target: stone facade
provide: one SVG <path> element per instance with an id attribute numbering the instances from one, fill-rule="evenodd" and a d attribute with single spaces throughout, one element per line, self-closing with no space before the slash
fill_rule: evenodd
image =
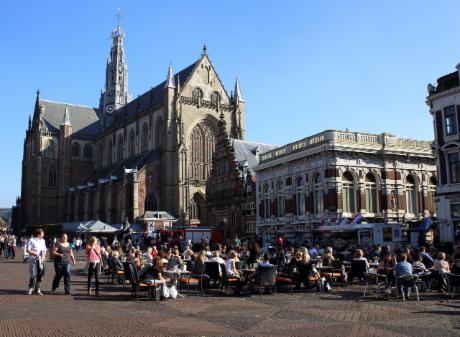
<path id="1" fill-rule="evenodd" d="M 257 193 L 257 233 L 268 243 L 272 242 L 276 235 L 282 235 L 292 242 L 301 242 L 313 240 L 313 230 L 320 225 L 335 223 L 344 219 L 351 223 L 360 213 L 368 223 L 385 222 L 401 223 L 405 236 L 412 221 L 416 227 L 424 217 L 435 217 L 434 198 L 436 182 L 436 166 L 429 142 L 397 138 L 390 134 L 370 134 L 329 130 L 276 149 L 263 154 L 256 169 L 257 177 L 256 187 Z"/>
<path id="2" fill-rule="evenodd" d="M 433 118 L 434 131 L 435 139 L 433 143 L 433 147 L 436 158 L 438 173 L 438 183 L 436 197 L 436 202 L 438 213 L 438 220 L 441 242 L 460 244 L 460 135 L 459 131 L 460 121 L 460 65 L 457 65 L 457 71 L 441 77 L 437 81 L 436 87 L 430 84 L 428 86 L 428 96 L 426 102 L 430 108 L 429 111 Z"/>
<path id="3" fill-rule="evenodd" d="M 240 238 L 254 238 L 255 234 L 256 212 L 255 205 L 256 201 L 255 188 L 255 175 L 253 170 L 259 159 L 259 155 L 277 147 L 264 144 L 228 138 L 224 120 L 220 120 L 220 130 L 216 144 L 211 173 L 207 183 L 206 197 L 208 218 L 208 224 L 215 227 L 224 229 L 224 236 L 229 239 L 236 235 Z"/>
<path id="4" fill-rule="evenodd" d="M 129 99 L 127 87 L 127 67 L 124 48 L 124 34 L 119 26 L 112 33 L 113 43 L 106 71 L 106 82 L 101 95 L 100 108 L 94 108 L 45 100 L 37 94 L 34 113 L 26 133 L 23 158 L 19 226 L 97 219 L 117 224 L 127 218 L 132 221 L 147 210 L 163 210 L 179 218 L 184 223 L 207 224 L 205 196 L 206 181 L 209 176 L 220 116 L 226 121 L 226 132 L 234 138 L 242 139 L 244 135 L 244 103 L 238 81 L 235 85 L 234 94 L 227 93 L 204 48 L 198 60 L 175 75 L 170 64 L 166 80 L 134 99 Z M 201 218 L 193 217 L 200 214 Z"/>

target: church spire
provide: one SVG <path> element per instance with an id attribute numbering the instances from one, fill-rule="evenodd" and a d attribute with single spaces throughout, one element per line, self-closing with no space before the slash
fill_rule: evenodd
<path id="1" fill-rule="evenodd" d="M 69 114 L 68 105 L 65 106 L 65 111 L 62 122 L 61 121 L 61 125 L 67 126 L 71 126 L 70 118 Z"/>
<path id="2" fill-rule="evenodd" d="M 104 116 L 111 113 L 127 104 L 131 99 L 128 92 L 128 69 L 125 54 L 124 43 L 125 35 L 120 25 L 120 19 L 121 15 L 118 8 L 117 15 L 117 26 L 112 32 L 112 45 L 106 68 L 106 76 L 105 85 L 100 100 L 100 114 Z"/>
<path id="3" fill-rule="evenodd" d="M 164 88 L 176 88 L 175 80 L 174 79 L 174 75 L 171 63 L 169 65 L 167 77 Z"/>
<path id="4" fill-rule="evenodd" d="M 234 93 L 235 102 L 237 103 L 240 102 L 244 102 L 244 100 L 242 96 L 238 79 L 237 77 L 236 79 Z"/>

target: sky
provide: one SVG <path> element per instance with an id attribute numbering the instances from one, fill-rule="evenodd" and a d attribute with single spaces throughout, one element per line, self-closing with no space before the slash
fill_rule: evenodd
<path id="1" fill-rule="evenodd" d="M 10 207 L 20 193 L 22 152 L 28 117 L 33 113 L 36 91 L 39 87 L 43 99 L 98 107 L 98 97 L 104 83 L 105 64 L 110 50 L 110 34 L 116 24 L 116 12 L 119 7 L 122 13 L 121 24 L 126 34 L 126 51 L 129 73 L 129 89 L 135 97 L 164 80 L 170 61 L 176 72 L 194 62 L 200 56 L 203 44 L 207 45 L 207 51 L 227 90 L 233 90 L 235 78 L 239 79 L 246 106 L 245 126 L 247 140 L 282 145 L 328 129 L 335 129 L 376 133 L 389 132 L 402 137 L 433 140 L 432 120 L 425 102 L 427 84 L 452 71 L 460 61 L 460 26 L 458 22 L 460 1 L 396 0 L 379 1 L 341 0 L 332 1 L 204 0 L 187 1 L 119 0 L 40 1 L 2 0 L 0 10 L 1 51 L 0 108 L 0 140 L 1 166 L 0 207 Z"/>

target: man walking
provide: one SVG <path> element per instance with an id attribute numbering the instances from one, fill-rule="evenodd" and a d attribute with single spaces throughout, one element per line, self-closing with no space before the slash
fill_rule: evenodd
<path id="1" fill-rule="evenodd" d="M 44 266 L 47 248 L 44 238 L 44 231 L 41 229 L 36 229 L 33 234 L 33 237 L 28 241 L 27 245 L 26 250 L 29 255 L 28 260 L 30 277 L 28 294 L 32 295 L 34 292 L 39 295 L 43 295 L 40 288 L 41 284 L 41 280 L 44 273 Z"/>

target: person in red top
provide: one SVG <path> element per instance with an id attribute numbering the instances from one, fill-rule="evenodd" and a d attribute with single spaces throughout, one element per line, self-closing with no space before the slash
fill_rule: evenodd
<path id="1" fill-rule="evenodd" d="M 284 240 L 280 235 L 277 240 L 277 245 L 279 246 L 283 246 L 284 242 Z"/>
<path id="2" fill-rule="evenodd" d="M 99 297 L 99 278 L 102 267 L 101 249 L 97 239 L 95 236 L 91 237 L 87 246 L 86 247 L 86 256 L 88 260 L 89 264 L 88 273 L 87 287 L 88 295 L 91 295 L 91 281 L 93 272 L 95 276 L 95 295 Z"/>

